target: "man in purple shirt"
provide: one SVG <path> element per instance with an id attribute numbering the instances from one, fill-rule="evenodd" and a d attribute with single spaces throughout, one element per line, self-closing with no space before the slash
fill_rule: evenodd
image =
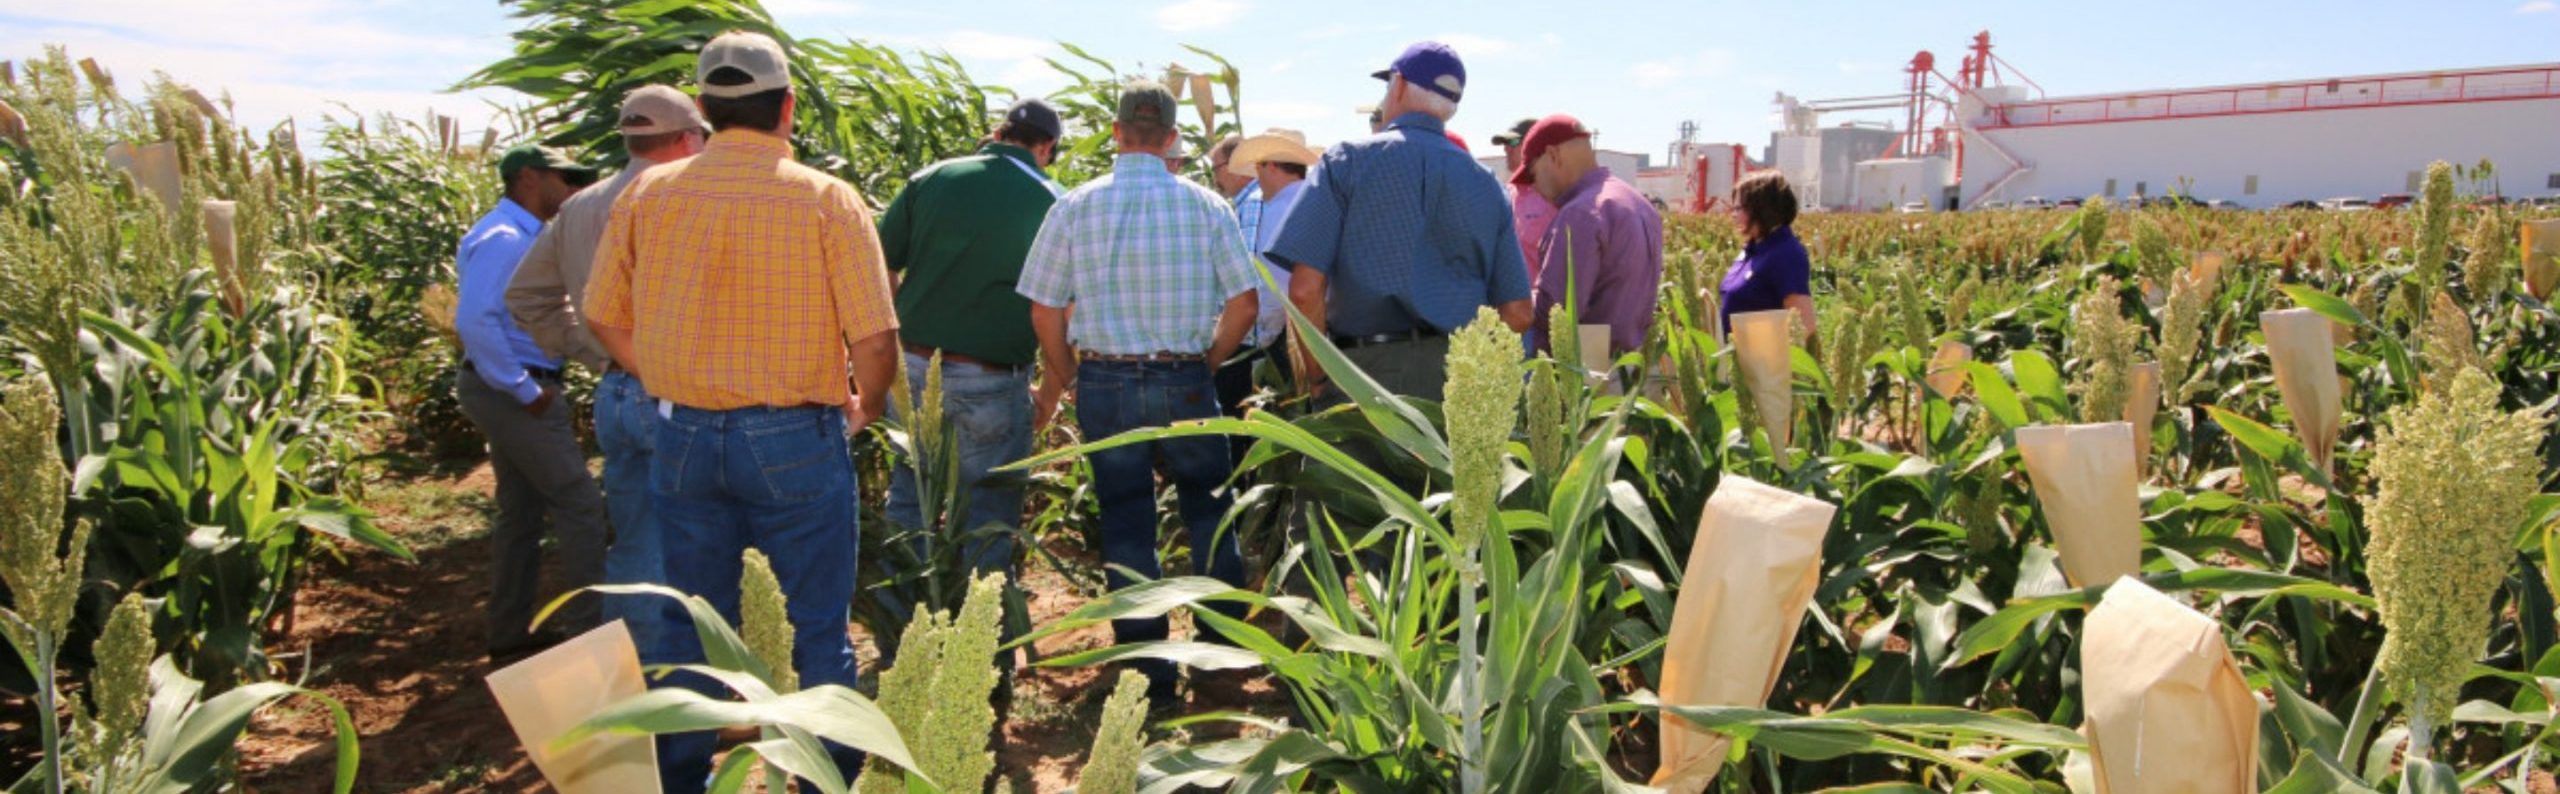
<path id="1" fill-rule="evenodd" d="M 1641 347 L 1653 322 L 1663 270 L 1663 223 L 1657 211 L 1637 189 L 1599 166 L 1590 140 L 1592 133 L 1571 115 L 1555 114 L 1538 121 L 1522 140 L 1522 162 L 1510 178 L 1524 196 L 1534 191 L 1558 208 L 1539 247 L 1543 254 L 1535 263 L 1535 323 L 1530 332 L 1535 350 L 1549 349 L 1547 321 L 1551 308 L 1571 296 L 1580 324 L 1606 324 L 1610 329 L 1610 351 L 1613 356 Z"/>

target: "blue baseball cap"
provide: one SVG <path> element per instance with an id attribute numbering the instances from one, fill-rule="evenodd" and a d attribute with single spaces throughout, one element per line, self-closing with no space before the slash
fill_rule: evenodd
<path id="1" fill-rule="evenodd" d="M 1464 66 L 1458 55 L 1446 45 L 1435 41 L 1423 41 L 1410 45 L 1385 69 L 1374 73 L 1373 77 L 1384 81 L 1393 76 L 1402 76 L 1409 84 L 1429 90 L 1452 101 L 1461 101 L 1466 77 Z"/>

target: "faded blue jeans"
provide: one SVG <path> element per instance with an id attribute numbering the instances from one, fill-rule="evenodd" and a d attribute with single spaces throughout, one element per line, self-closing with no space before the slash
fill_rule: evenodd
<path id="1" fill-rule="evenodd" d="M 639 380 L 618 368 L 603 375 L 596 388 L 594 414 L 597 439 L 604 454 L 602 486 L 612 533 L 604 564 L 604 581 L 608 584 L 668 584 L 661 528 L 650 505 L 650 464 L 660 422 L 654 400 L 648 396 Z M 643 655 L 667 640 L 669 632 L 691 632 L 690 622 L 680 604 L 656 595 L 616 595 L 603 598 L 603 620 L 624 620 Z"/>
<path id="2" fill-rule="evenodd" d="M 832 407 L 754 408 L 720 411 L 675 407 L 659 427 L 650 480 L 652 503 L 664 534 L 667 573 L 672 587 L 707 600 L 734 627 L 738 622 L 743 551 L 755 547 L 767 556 L 787 599 L 787 614 L 795 635 L 794 664 L 802 688 L 856 684 L 857 668 L 848 634 L 848 610 L 855 588 L 858 553 L 858 493 L 841 411 Z M 704 791 L 716 742 L 714 732 L 660 735 L 657 744 L 663 790 L 672 794 Z M 659 654 L 642 658 L 650 664 L 693 664 L 705 661 L 697 635 L 676 631 Z M 829 752 L 849 782 L 858 774 L 863 757 L 858 751 L 830 743 Z M 696 675 L 677 675 L 667 681 L 710 694 L 726 696 L 720 685 Z"/>
<path id="3" fill-rule="evenodd" d="M 1033 422 L 1028 367 L 1009 371 L 947 361 L 942 366 L 943 416 L 946 432 L 955 439 L 964 491 L 959 512 L 948 528 L 963 535 L 991 524 L 1018 530 L 1024 509 L 1024 480 L 1018 475 L 987 484 L 990 470 L 1029 457 L 1032 447 Z M 909 529 L 924 525 L 914 469 L 907 464 L 894 467 L 885 512 L 889 520 Z M 999 570 L 1010 573 L 1015 552 L 1014 538 L 1008 534 L 978 538 L 961 556 L 976 574 Z M 930 359 L 907 352 L 906 357 L 912 400 L 922 403 Z"/>
<path id="4" fill-rule="evenodd" d="M 1247 586 L 1237 539 L 1220 527 L 1233 496 L 1222 489 L 1234 466 L 1225 438 L 1204 436 L 1138 443 L 1088 454 L 1100 513 L 1102 552 L 1109 588 L 1116 591 L 1137 582 L 1119 570 L 1125 568 L 1150 581 L 1163 576 L 1158 556 L 1155 474 L 1159 463 L 1177 491 L 1178 509 L 1190 543 L 1195 572 L 1241 588 Z M 1080 364 L 1075 400 L 1080 427 L 1087 442 L 1100 441 L 1128 430 L 1167 426 L 1174 422 L 1217 417 L 1221 411 L 1210 366 L 1203 362 L 1086 362 Z M 1126 644 L 1166 639 L 1170 628 L 1164 618 L 1113 621 L 1115 643 Z M 1175 671 L 1170 661 L 1140 659 L 1132 665 L 1151 679 L 1151 688 L 1161 693 L 1171 688 Z M 1203 626 L 1203 638 L 1218 639 L 1216 633 Z"/>

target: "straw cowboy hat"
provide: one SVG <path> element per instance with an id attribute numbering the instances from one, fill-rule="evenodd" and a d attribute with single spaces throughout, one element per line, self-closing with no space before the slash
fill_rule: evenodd
<path id="1" fill-rule="evenodd" d="M 1245 139 L 1231 156 L 1228 168 L 1230 173 L 1243 176 L 1255 176 L 1257 165 L 1264 162 L 1279 162 L 1313 166 L 1320 156 L 1318 151 L 1306 145 L 1304 134 L 1296 130 L 1272 128 L 1261 134 Z"/>

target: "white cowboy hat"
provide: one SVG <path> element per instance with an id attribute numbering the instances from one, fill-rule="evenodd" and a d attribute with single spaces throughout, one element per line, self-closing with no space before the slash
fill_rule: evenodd
<path id="1" fill-rule="evenodd" d="M 1292 163 L 1305 166 L 1313 166 L 1320 156 L 1319 152 L 1306 144 L 1303 133 L 1292 129 L 1272 128 L 1260 134 L 1246 139 L 1241 143 L 1230 158 L 1228 169 L 1231 174 L 1253 177 L 1259 164 L 1265 162 Z"/>

